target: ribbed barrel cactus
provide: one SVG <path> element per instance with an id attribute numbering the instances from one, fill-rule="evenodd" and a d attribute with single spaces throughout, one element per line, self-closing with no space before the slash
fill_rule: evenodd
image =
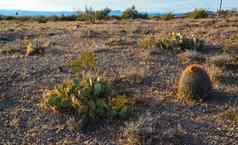
<path id="1" fill-rule="evenodd" d="M 196 101 L 200 101 L 206 99 L 211 91 L 212 87 L 212 84 L 208 74 L 207 73 L 200 65 L 193 64 L 193 65 L 188 66 L 183 72 L 179 81 L 178 88 L 178 94 L 177 92 L 178 99 L 186 102 L 188 101 L 192 102 Z"/>

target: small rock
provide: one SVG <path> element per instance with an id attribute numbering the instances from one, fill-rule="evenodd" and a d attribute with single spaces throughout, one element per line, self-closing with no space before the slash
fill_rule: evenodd
<path id="1" fill-rule="evenodd" d="M 151 134 L 153 132 L 153 128 L 151 127 L 145 127 L 141 129 L 140 132 L 142 134 Z"/>

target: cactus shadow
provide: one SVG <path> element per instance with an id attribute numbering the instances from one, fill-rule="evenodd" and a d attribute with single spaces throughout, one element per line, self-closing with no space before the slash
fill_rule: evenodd
<path id="1" fill-rule="evenodd" d="M 142 127 L 142 133 L 140 134 L 142 138 L 141 143 L 142 145 L 157 144 L 163 144 L 180 145 L 184 144 L 191 145 L 204 145 L 208 144 L 206 140 L 204 140 L 202 136 L 197 135 L 193 134 L 194 135 L 190 134 L 191 131 L 195 133 L 198 129 L 202 128 L 206 128 L 205 133 L 212 131 L 212 125 L 208 122 L 203 122 L 195 121 L 189 118 L 182 117 L 183 115 L 188 113 L 189 110 L 192 113 L 197 112 L 201 113 L 199 107 L 199 106 L 192 108 L 186 105 L 182 104 L 178 102 L 174 102 L 172 98 L 167 100 L 158 100 L 159 96 L 157 97 L 152 97 L 146 98 L 141 102 L 140 111 L 143 112 L 141 116 L 143 118 L 144 122 L 142 126 L 145 128 L 144 132 Z M 147 128 L 152 128 L 152 132 L 146 132 Z M 149 115 L 144 115 L 148 113 L 149 111 Z"/>
<path id="2" fill-rule="evenodd" d="M 238 95 L 235 95 L 231 93 L 227 92 L 215 91 L 206 101 L 208 104 L 219 105 L 231 104 L 235 102 L 238 102 Z"/>

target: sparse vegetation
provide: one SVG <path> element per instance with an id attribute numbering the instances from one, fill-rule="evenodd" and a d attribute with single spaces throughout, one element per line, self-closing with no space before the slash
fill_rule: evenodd
<path id="1" fill-rule="evenodd" d="M 73 71 L 76 75 L 76 77 L 78 77 L 82 79 L 85 78 L 91 78 L 91 79 L 96 77 L 97 78 L 100 74 L 98 73 L 100 73 L 97 69 L 96 58 L 95 54 L 91 52 L 85 52 L 81 53 L 81 54 L 80 58 L 73 61 L 68 65 L 69 68 L 73 70 Z"/>
<path id="2" fill-rule="evenodd" d="M 119 96 L 111 99 L 112 96 L 110 86 L 103 78 L 104 77 L 99 76 L 99 73 L 96 67 L 96 62 L 95 55 L 90 52 L 85 52 L 81 54 L 80 59 L 73 62 L 70 66 L 77 75 L 81 79 L 67 82 L 51 91 L 47 91 L 42 102 L 42 107 L 47 109 L 48 108 L 62 112 L 72 110 L 70 111 L 76 112 L 79 116 L 81 122 L 82 128 L 89 124 L 97 122 L 103 120 L 112 118 L 121 119 L 127 119 L 129 114 L 132 113 L 133 106 L 135 101 L 125 96 Z"/>
<path id="3" fill-rule="evenodd" d="M 215 87 L 219 87 L 223 78 L 224 78 L 224 69 L 223 69 L 212 64 L 211 64 L 207 66 L 206 65 L 205 69 L 207 72 L 212 82 L 214 88 Z"/>
<path id="4" fill-rule="evenodd" d="M 226 39 L 222 45 L 223 45 L 223 52 L 228 53 L 236 53 L 237 52 L 238 40 L 238 35 L 235 35 L 233 36 L 228 39 Z"/>
<path id="5" fill-rule="evenodd" d="M 124 96 L 118 96 L 114 98 L 113 97 L 111 104 L 113 116 L 113 118 L 118 119 L 118 118 L 127 119 L 131 116 L 129 115 L 133 115 L 133 110 L 135 106 L 133 105 L 135 105 L 135 101 L 132 97 Z"/>
<path id="6" fill-rule="evenodd" d="M 37 17 L 36 20 L 38 23 L 47 23 L 48 18 L 44 17 L 40 16 L 42 17 Z"/>
<path id="7" fill-rule="evenodd" d="M 105 45 L 109 47 L 110 48 L 115 47 L 116 46 L 127 45 L 128 42 L 127 41 L 125 38 L 111 38 L 105 42 Z"/>
<path id="8" fill-rule="evenodd" d="M 202 51 L 204 49 L 205 45 L 203 40 L 199 40 L 199 39 L 193 36 L 192 38 L 189 38 L 180 33 L 173 32 L 166 38 L 161 39 L 158 43 L 158 47 L 163 49 L 164 50 L 171 50 L 177 52 L 181 51 L 190 50 Z"/>
<path id="9" fill-rule="evenodd" d="M 162 16 L 161 15 L 161 19 L 166 21 L 171 20 L 176 18 L 174 14 L 171 12 L 170 12 L 166 14 Z"/>
<path id="10" fill-rule="evenodd" d="M 140 13 L 137 11 L 135 6 L 132 6 L 132 7 L 125 10 L 122 15 L 122 18 L 127 19 L 138 19 L 139 18 L 144 19 L 148 18 L 148 15 L 146 14 Z"/>
<path id="11" fill-rule="evenodd" d="M 111 95 L 108 95 L 110 88 L 99 78 L 91 79 L 93 78 L 89 78 L 81 81 L 77 80 L 66 83 L 61 86 L 58 87 L 54 90 L 48 92 L 44 97 L 42 106 L 45 108 L 49 107 L 57 110 L 62 112 L 66 111 L 70 111 L 70 110 L 78 113 L 83 126 L 100 120 L 100 119 L 104 119 L 108 117 L 109 113 L 109 107 L 108 100 L 110 96 Z"/>
<path id="12" fill-rule="evenodd" d="M 77 20 L 84 21 L 90 21 L 88 22 L 94 23 L 98 20 L 104 20 L 109 19 L 109 14 L 111 11 L 112 10 L 108 8 L 104 8 L 106 9 L 96 11 L 91 8 L 87 8 L 86 6 L 85 11 L 81 11 L 77 13 L 79 13 L 77 19 Z"/>
<path id="13" fill-rule="evenodd" d="M 197 65 L 190 65 L 184 70 L 180 78 L 178 85 L 178 93 L 177 95 L 179 100 L 181 100 L 185 102 L 187 102 L 192 101 L 190 102 L 196 101 L 200 101 L 206 99 L 208 96 L 210 92 L 211 94 L 212 85 L 211 81 L 207 73 L 201 66 Z"/>
<path id="14" fill-rule="evenodd" d="M 140 48 L 147 49 L 154 47 L 156 47 L 156 43 L 157 44 L 154 36 L 145 36 L 141 41 L 140 39 L 139 46 Z"/>
<path id="15" fill-rule="evenodd" d="M 20 18 L 21 12 L 17 19 L 0 21 L 0 110 L 0 141 L 4 144 L 93 144 L 150 145 L 159 143 L 164 145 L 187 144 L 191 145 L 212 144 L 237 144 L 238 124 L 236 123 L 237 105 L 238 83 L 238 66 L 236 38 L 238 17 L 234 15 L 227 17 L 210 17 L 206 19 L 191 19 L 180 17 L 170 21 L 157 20 L 128 19 L 122 20 L 119 15 L 116 20 L 110 13 L 108 19 L 98 20 L 93 24 L 86 21 L 65 22 L 68 16 L 56 17 L 47 19 L 47 23 L 39 23 L 35 20 Z M 187 65 L 192 73 L 185 72 L 186 76 L 179 84 L 180 75 Z M 181 84 L 188 87 L 187 92 L 180 96 L 178 91 Z M 194 68 L 190 64 L 200 64 Z M 30 49 L 27 56 L 27 44 Z M 77 15 L 71 19 L 77 19 Z M 212 88 L 208 89 L 211 84 Z M 162 40 L 165 44 L 161 44 Z"/>
<path id="16" fill-rule="evenodd" d="M 224 10 L 218 11 L 218 15 L 223 17 L 226 16 L 230 16 L 237 15 L 238 14 L 238 10 L 236 9 L 232 9 L 230 10 Z"/>
<path id="17" fill-rule="evenodd" d="M 207 18 L 209 15 L 207 11 L 208 10 L 200 9 L 196 9 L 192 12 L 191 13 L 189 16 L 191 18 L 196 19 Z"/>
<path id="18" fill-rule="evenodd" d="M 209 58 L 209 62 L 210 64 L 214 64 L 215 66 L 224 67 L 228 65 L 234 64 L 238 63 L 238 58 L 234 56 L 226 54 L 219 54 L 221 55 L 217 55 Z"/>
<path id="19" fill-rule="evenodd" d="M 190 50 L 185 50 L 187 51 L 178 54 L 177 56 L 181 63 L 184 64 L 195 63 L 193 62 L 200 63 L 204 63 L 205 61 L 205 60 L 204 56 L 200 53 L 196 51 Z"/>
<path id="20" fill-rule="evenodd" d="M 70 111 L 78 114 L 81 122 L 81 126 L 84 127 L 89 124 L 91 124 L 103 120 L 112 118 L 119 119 L 127 119 L 129 114 L 132 113 L 133 106 L 135 102 L 129 98 L 125 96 L 119 96 L 115 98 L 111 101 L 110 98 L 110 87 L 104 82 L 98 78 L 93 79 L 91 78 L 86 79 L 81 81 L 77 80 L 68 82 L 62 85 L 51 91 L 47 91 L 46 95 L 45 95 L 42 103 L 42 107 L 47 109 L 51 109 L 62 112 L 66 112 Z"/>
<path id="21" fill-rule="evenodd" d="M 193 36 L 191 37 L 193 38 L 189 38 L 180 33 L 173 32 L 168 35 L 168 36 L 163 38 L 157 39 L 153 36 L 146 36 L 140 40 L 139 45 L 140 48 L 149 49 L 147 48 L 157 47 L 163 50 L 178 52 L 182 52 L 187 50 L 190 51 L 203 51 L 205 48 L 205 43 L 203 40 L 199 40 L 199 39 Z"/>
<path id="22" fill-rule="evenodd" d="M 36 40 L 29 40 L 25 42 L 27 42 L 26 45 L 25 50 L 26 48 L 26 55 L 29 56 L 41 53 L 45 50 L 44 49 L 42 46 L 41 42 L 39 40 L 35 39 Z"/>

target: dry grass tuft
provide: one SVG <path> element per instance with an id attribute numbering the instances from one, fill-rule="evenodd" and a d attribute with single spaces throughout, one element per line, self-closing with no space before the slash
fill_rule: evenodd
<path id="1" fill-rule="evenodd" d="M 40 40 L 36 39 L 32 40 L 30 40 L 26 41 L 26 45 L 25 47 L 26 51 L 26 55 L 29 56 L 39 54 L 43 52 L 44 52 L 44 48 L 47 47 L 49 47 L 49 44 L 45 42 L 43 46 L 43 44 Z"/>
<path id="2" fill-rule="evenodd" d="M 221 67 L 225 66 L 226 65 L 237 63 L 237 58 L 233 56 L 226 54 L 220 54 L 222 55 L 217 55 L 209 58 L 208 63 Z"/>
<path id="3" fill-rule="evenodd" d="M 198 63 L 201 63 L 205 61 L 205 60 L 204 56 L 200 53 L 196 51 L 192 51 L 188 50 L 184 52 L 177 55 L 178 58 L 181 63 L 183 64 L 196 63 L 194 62 Z"/>
<path id="4" fill-rule="evenodd" d="M 224 70 L 221 68 L 214 65 L 209 65 L 205 66 L 205 68 L 212 82 L 214 87 L 217 88 L 218 88 L 219 84 L 220 86 L 221 81 L 224 76 Z"/>
<path id="5" fill-rule="evenodd" d="M 233 123 L 238 124 L 238 108 L 231 108 L 222 113 L 220 117 L 221 117 L 222 120 L 227 120 Z"/>
<path id="6" fill-rule="evenodd" d="M 154 36 L 146 36 L 140 40 L 139 45 L 140 48 L 147 49 L 155 47 L 157 44 L 157 43 Z"/>

